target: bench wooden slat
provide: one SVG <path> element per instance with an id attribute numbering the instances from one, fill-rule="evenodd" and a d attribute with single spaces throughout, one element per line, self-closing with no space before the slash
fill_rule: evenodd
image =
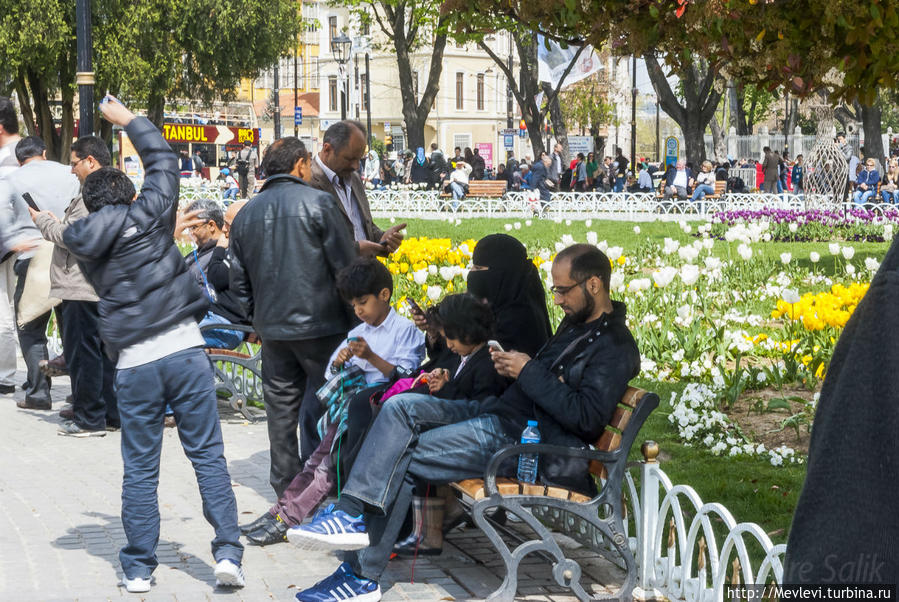
<path id="1" fill-rule="evenodd" d="M 469 191 L 466 197 L 502 197 L 505 193 L 507 189 L 507 182 L 504 180 L 471 180 L 469 183 Z M 450 192 L 444 192 L 439 196 L 444 197 L 451 196 Z"/>
<path id="2" fill-rule="evenodd" d="M 243 359 L 251 359 L 252 356 L 245 353 L 224 349 L 214 348 L 205 348 L 206 353 L 212 355 L 221 355 Z"/>
<path id="3" fill-rule="evenodd" d="M 619 431 L 623 431 L 629 422 L 633 412 L 629 409 L 618 407 L 615 412 L 608 426 L 615 428 Z"/>

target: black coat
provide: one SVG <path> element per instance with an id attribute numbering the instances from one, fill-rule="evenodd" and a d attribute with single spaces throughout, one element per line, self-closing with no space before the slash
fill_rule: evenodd
<path id="1" fill-rule="evenodd" d="M 895 310 L 899 297 L 899 240 L 894 242 L 864 297 L 859 303 L 838 341 L 823 385 L 812 429 L 806 478 L 792 522 L 784 567 L 784 583 L 895 583 L 899 574 L 899 523 L 894 514 L 894 505 L 899 496 L 899 456 L 897 452 L 899 371 L 899 318 Z"/>
<path id="2" fill-rule="evenodd" d="M 210 285 L 215 289 L 217 296 L 217 302 L 212 305 L 211 310 L 216 314 L 227 319 L 232 323 L 247 324 L 248 322 L 238 299 L 230 287 L 230 262 L 228 258 L 228 251 L 226 247 L 215 246 L 206 270 L 207 279 Z"/>
<path id="3" fill-rule="evenodd" d="M 351 263 L 356 258 L 356 248 L 340 207 L 329 194 L 308 186 L 298 178 L 285 173 L 268 177 L 261 192 L 236 215 L 230 230 L 230 286 L 260 337 L 276 340 L 299 340 L 317 338 L 348 332 L 351 324 L 351 312 L 336 290 L 336 276 L 339 270 Z"/>
<path id="4" fill-rule="evenodd" d="M 490 396 L 498 396 L 507 388 L 509 381 L 497 373 L 488 349 L 486 345 L 471 356 L 459 373 L 433 395 L 443 399 L 471 399 L 482 400 Z M 447 367 L 453 375 L 458 367 L 461 358 L 454 354 L 456 359 L 453 365 Z"/>
<path id="5" fill-rule="evenodd" d="M 99 295 L 100 335 L 112 354 L 116 354 L 124 348 L 161 333 L 188 319 L 200 320 L 207 310 L 208 301 L 201 287 L 190 273 L 173 239 L 179 192 L 179 171 L 178 158 L 152 123 L 144 117 L 137 117 L 128 124 L 126 131 L 140 156 L 147 173 L 139 196 L 130 205 L 109 205 L 69 225 L 63 236 L 65 245 L 76 257 L 84 275 Z"/>

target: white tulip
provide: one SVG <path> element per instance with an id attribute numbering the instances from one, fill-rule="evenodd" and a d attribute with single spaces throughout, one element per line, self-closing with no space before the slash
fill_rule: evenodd
<path id="1" fill-rule="evenodd" d="M 752 256 L 752 250 L 749 246 L 742 242 L 738 247 L 738 253 L 741 257 L 741 258 L 745 260 L 749 260 Z"/>
<path id="2" fill-rule="evenodd" d="M 519 222 L 515 222 L 513 225 L 514 229 L 516 230 L 520 230 L 522 226 L 523 225 Z"/>
<path id="3" fill-rule="evenodd" d="M 390 218 L 390 222 L 391 224 L 395 223 L 395 218 L 393 217 Z"/>
<path id="4" fill-rule="evenodd" d="M 705 265 L 708 270 L 714 270 L 721 267 L 722 263 L 720 259 L 713 256 L 709 256 L 704 259 Z"/>
<path id="5" fill-rule="evenodd" d="M 710 238 L 707 238 L 702 241 L 702 245 L 704 249 L 709 251 L 713 248 L 714 244 L 714 240 Z"/>
<path id="6" fill-rule="evenodd" d="M 433 302 L 436 302 L 441 296 L 444 290 L 440 286 L 432 285 L 428 286 L 427 293 L 428 298 Z"/>
<path id="7" fill-rule="evenodd" d="M 572 220 L 568 219 L 565 220 L 565 225 L 567 226 L 571 226 L 572 222 Z"/>
<path id="8" fill-rule="evenodd" d="M 565 247 L 565 244 L 561 242 L 556 242 L 554 246 L 557 253 L 561 252 Z"/>
<path id="9" fill-rule="evenodd" d="M 841 249 L 842 256 L 847 260 L 851 260 L 854 256 L 855 250 L 852 246 L 848 246 Z"/>
<path id="10" fill-rule="evenodd" d="M 607 249 L 606 254 L 611 261 L 615 261 L 621 256 L 623 251 L 622 247 L 618 246 L 614 246 Z"/>
<path id="11" fill-rule="evenodd" d="M 853 276 L 856 272 L 856 270 L 855 266 L 851 264 L 847 264 L 845 268 L 846 272 L 849 276 Z"/>
<path id="12" fill-rule="evenodd" d="M 463 281 L 464 279 L 467 283 L 467 277 L 470 271 L 470 269 L 466 268 L 462 268 L 460 271 L 460 276 L 461 274 Z"/>
<path id="13" fill-rule="evenodd" d="M 551 255 L 550 251 L 546 249 L 542 249 L 538 254 L 539 257 L 545 261 L 549 261 Z"/>
<path id="14" fill-rule="evenodd" d="M 504 225 L 504 228 L 507 232 L 512 230 L 513 228 L 512 224 L 507 223 L 507 224 Z"/>
<path id="15" fill-rule="evenodd" d="M 836 256 L 836 255 L 840 254 L 840 245 L 836 243 L 830 243 L 828 246 L 829 251 L 832 255 Z"/>
<path id="16" fill-rule="evenodd" d="M 875 259 L 871 257 L 865 258 L 865 265 L 866 269 L 872 272 L 876 272 L 880 267 L 880 263 Z"/>
<path id="17" fill-rule="evenodd" d="M 611 274 L 610 281 L 610 289 L 615 292 L 619 292 L 622 287 L 624 282 L 624 275 L 621 271 L 616 271 Z"/>
<path id="18" fill-rule="evenodd" d="M 678 249 L 678 253 L 681 259 L 686 262 L 692 262 L 698 257 L 699 253 L 694 247 L 690 246 L 686 246 Z"/>
<path id="19" fill-rule="evenodd" d="M 413 278 L 415 283 L 420 286 L 425 284 L 427 280 L 428 276 L 428 270 L 421 270 L 413 272 Z"/>
<path id="20" fill-rule="evenodd" d="M 596 244 L 597 248 L 605 253 L 608 248 L 608 242 L 604 240 Z"/>
<path id="21" fill-rule="evenodd" d="M 818 263 L 820 259 L 820 254 L 814 251 L 810 252 L 809 258 L 812 263 Z"/>
<path id="22" fill-rule="evenodd" d="M 566 247 L 575 244 L 575 241 L 572 235 L 568 234 L 564 234 L 561 238 L 561 241 Z"/>
<path id="23" fill-rule="evenodd" d="M 697 282 L 700 274 L 699 267 L 692 264 L 686 264 L 681 267 L 680 275 L 683 282 L 686 286 L 691 286 Z"/>
<path id="24" fill-rule="evenodd" d="M 788 265 L 791 261 L 792 257 L 791 253 L 787 252 L 785 252 L 780 254 L 780 258 L 781 262 L 785 265 Z"/>
<path id="25" fill-rule="evenodd" d="M 435 276 L 438 274 L 438 269 L 436 265 L 432 264 L 428 266 L 428 271 L 430 275 Z"/>
<path id="26" fill-rule="evenodd" d="M 679 249 L 680 245 L 679 241 L 666 237 L 664 241 L 663 249 L 662 250 L 665 255 L 669 255 L 675 252 Z"/>
<path id="27" fill-rule="evenodd" d="M 585 221 L 585 227 L 589 227 L 588 228 L 592 226 L 592 220 L 589 219 Z"/>
<path id="28" fill-rule="evenodd" d="M 462 219 L 458 218 L 455 221 L 455 225 L 458 226 L 462 224 Z"/>
<path id="29" fill-rule="evenodd" d="M 800 300 L 800 296 L 797 290 L 793 289 L 784 289 L 782 293 L 783 300 L 787 303 L 792 304 L 798 303 Z"/>
<path id="30" fill-rule="evenodd" d="M 798 224 L 794 223 L 790 223 L 788 227 L 789 231 L 792 233 L 796 233 L 798 230 Z"/>
<path id="31" fill-rule="evenodd" d="M 598 236 L 596 232 L 592 231 L 590 231 L 586 233 L 586 239 L 588 243 L 595 246 L 596 245 L 598 240 Z"/>
<path id="32" fill-rule="evenodd" d="M 684 323 L 688 324 L 692 321 L 693 317 L 692 313 L 692 309 L 689 305 L 685 304 L 678 307 L 676 311 L 678 316 Z"/>
<path id="33" fill-rule="evenodd" d="M 530 227 L 532 224 L 532 219 L 531 221 L 530 219 L 525 221 L 525 226 L 526 226 Z"/>
<path id="34" fill-rule="evenodd" d="M 666 266 L 653 272 L 652 277 L 653 281 L 661 288 L 663 288 L 672 282 L 679 271 L 675 268 L 670 266 Z"/>
<path id="35" fill-rule="evenodd" d="M 639 235 L 641 231 L 639 226 L 634 226 L 633 230 L 635 234 L 637 234 Z"/>
<path id="36" fill-rule="evenodd" d="M 441 266 L 439 269 L 439 273 L 441 278 L 446 281 L 449 281 L 453 279 L 455 275 L 455 269 L 450 266 Z"/>

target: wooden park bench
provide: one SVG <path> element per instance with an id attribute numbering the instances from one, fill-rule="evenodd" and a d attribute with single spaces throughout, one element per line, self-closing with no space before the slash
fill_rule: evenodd
<path id="1" fill-rule="evenodd" d="M 473 197 L 480 198 L 501 198 L 506 194 L 507 182 L 504 180 L 471 180 L 469 183 L 469 190 L 465 198 Z M 451 192 L 445 191 L 439 196 L 442 198 L 452 197 Z"/>
<path id="2" fill-rule="evenodd" d="M 249 411 L 248 403 L 251 399 L 261 401 L 263 397 L 261 363 L 261 341 L 254 331 L 252 326 L 233 324 L 210 324 L 202 327 L 201 332 L 213 330 L 237 330 L 245 333 L 243 342 L 234 350 L 215 348 L 204 349 L 214 367 L 217 391 L 227 391 L 229 404 L 235 411 L 239 411 L 247 420 L 254 420 L 255 416 Z"/>
<path id="3" fill-rule="evenodd" d="M 517 590 L 518 566 L 526 555 L 537 552 L 553 561 L 553 575 L 558 584 L 569 589 L 581 600 L 592 599 L 580 582 L 582 571 L 577 561 L 568 558 L 551 533 L 552 529 L 568 535 L 606 557 L 625 569 L 626 576 L 620 589 L 612 599 L 630 601 L 636 583 L 637 567 L 624 526 L 626 511 L 623 499 L 623 487 L 628 455 L 638 433 L 649 414 L 659 405 L 657 394 L 629 387 L 602 435 L 592 448 L 573 448 L 544 444 L 520 444 L 502 449 L 493 456 L 486 470 L 484 479 L 468 479 L 451 485 L 463 494 L 462 502 L 469 507 L 476 524 L 487 536 L 505 562 L 505 579 L 488 600 L 513 601 Z M 541 458 L 553 455 L 590 460 L 588 469 L 600 488 L 598 495 L 592 499 L 581 493 L 563 488 L 526 483 L 495 476 L 503 461 L 522 452 L 539 453 Z M 489 518 L 498 510 L 516 516 L 534 532 L 536 539 L 523 541 L 512 551 L 499 534 L 500 529 L 510 532 Z M 599 537 L 586 533 L 583 525 Z M 512 536 L 522 540 L 520 532 Z"/>

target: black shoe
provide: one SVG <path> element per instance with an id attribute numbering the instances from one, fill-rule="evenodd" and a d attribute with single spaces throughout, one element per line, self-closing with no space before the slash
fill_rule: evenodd
<path id="1" fill-rule="evenodd" d="M 16 388 L 14 385 L 0 385 L 0 394 L 11 394 L 15 392 Z"/>
<path id="2" fill-rule="evenodd" d="M 21 400 L 16 403 L 17 407 L 24 409 L 49 410 L 51 409 L 52 405 L 50 402 L 42 403 L 36 403 L 32 401 L 26 400 Z"/>
<path id="3" fill-rule="evenodd" d="M 268 512 L 267 512 L 250 523 L 238 526 L 242 534 L 246 535 L 256 530 L 274 520 L 274 517 Z"/>
<path id="4" fill-rule="evenodd" d="M 426 556 L 436 556 L 442 553 L 442 547 L 429 547 L 418 544 L 419 535 L 413 532 L 406 539 L 399 541 L 394 545 L 393 552 L 399 556 L 403 557 Z"/>
<path id="5" fill-rule="evenodd" d="M 281 520 L 279 516 L 272 517 L 270 515 L 268 522 L 245 536 L 247 540 L 251 545 L 265 546 L 286 541 L 286 534 L 288 530 L 288 525 Z"/>

